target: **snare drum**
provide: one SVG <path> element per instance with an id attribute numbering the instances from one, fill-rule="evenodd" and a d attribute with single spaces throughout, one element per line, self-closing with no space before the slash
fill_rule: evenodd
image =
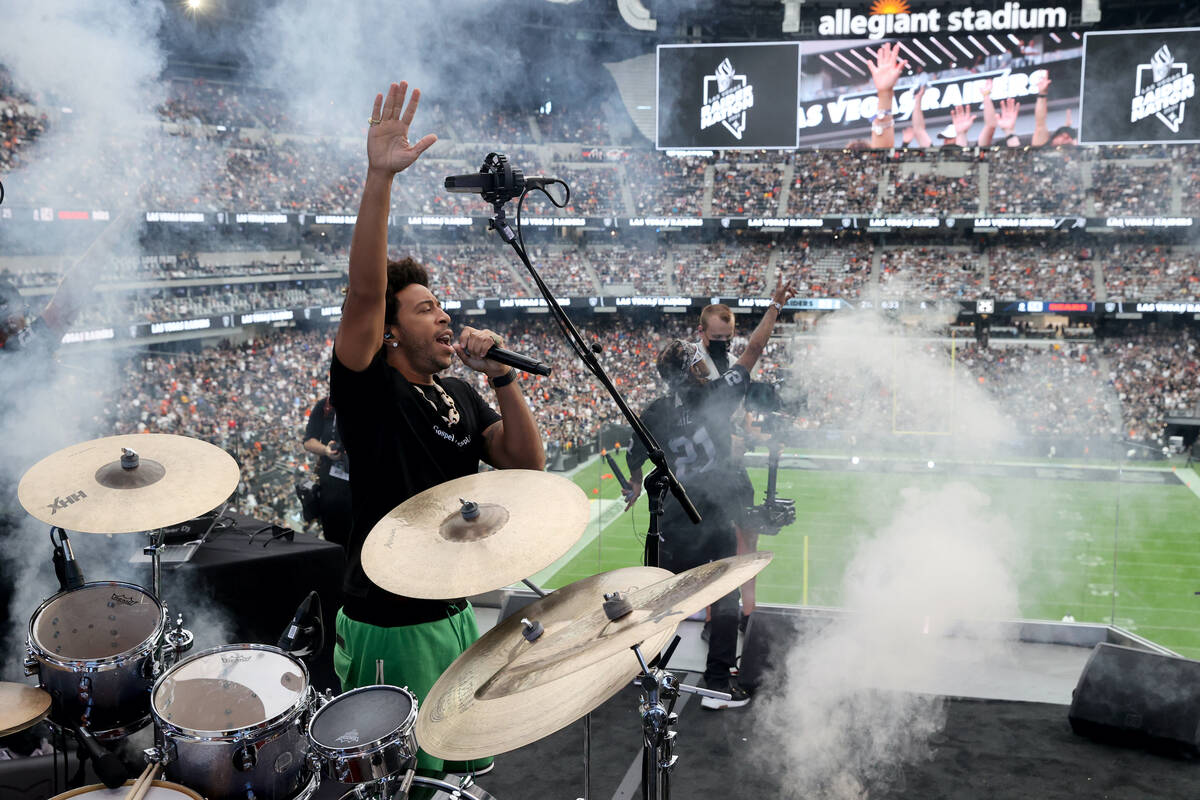
<path id="1" fill-rule="evenodd" d="M 151 711 L 162 735 L 162 755 L 169 778 L 195 787 L 210 800 L 286 800 L 297 796 L 308 778 L 305 758 L 307 743 L 305 735 L 312 699 L 306 665 L 277 648 L 255 644 L 239 644 L 208 649 L 174 665 L 155 684 L 151 699 Z"/>
<path id="2" fill-rule="evenodd" d="M 384 685 L 372 685 L 348 691 L 328 702 L 314 715 L 308 729 L 310 748 L 310 762 L 315 770 L 320 770 L 330 779 L 343 783 L 363 783 L 402 773 L 414 762 L 418 751 L 414 731 L 417 714 L 417 700 L 407 688 Z"/>
<path id="3" fill-rule="evenodd" d="M 101 784 L 90 785 L 71 790 L 55 796 L 49 800 L 67 800 L 72 797 L 78 800 L 125 800 L 134 781 L 130 780 L 122 787 L 110 790 Z M 192 790 L 178 784 L 155 780 L 144 796 L 144 800 L 205 800 L 202 796 Z"/>
<path id="4" fill-rule="evenodd" d="M 53 596 L 41 604 L 32 616 L 28 629 L 26 673 L 39 675 L 39 683 L 52 697 L 51 721 L 68 728 L 86 726 L 98 740 L 116 739 L 139 729 L 149 722 L 149 694 L 153 679 L 153 655 L 165 624 L 164 609 L 155 597 L 136 585 L 118 582 L 94 582 Z"/>

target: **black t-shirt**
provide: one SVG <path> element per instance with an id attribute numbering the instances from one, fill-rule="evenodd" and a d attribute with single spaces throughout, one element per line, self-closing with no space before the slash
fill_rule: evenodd
<path id="1" fill-rule="evenodd" d="M 701 386 L 670 394 L 652 401 L 642 414 L 642 419 L 665 452 L 670 466 L 704 519 L 703 527 L 719 527 L 732 518 L 730 488 L 738 470 L 732 459 L 732 415 L 744 398 L 750 375 L 744 367 L 736 364 L 718 378 Z M 678 502 L 669 493 L 664 504 L 663 526 L 683 523 L 687 518 Z M 627 456 L 629 467 L 641 466 L 648 456 L 640 441 L 635 440 Z"/>
<path id="2" fill-rule="evenodd" d="M 326 398 L 323 397 L 315 404 L 310 412 L 306 425 L 304 440 L 315 439 L 326 445 L 336 441 L 340 456 L 335 462 L 323 454 L 319 456 L 317 472 L 319 479 L 326 479 L 333 463 L 339 463 L 343 471 L 348 471 L 347 459 L 339 437 L 337 426 L 337 416 L 333 409 L 326 409 Z"/>
<path id="3" fill-rule="evenodd" d="M 350 370 L 333 354 L 330 375 L 330 395 L 337 414 L 341 441 L 353 466 L 350 481 L 354 524 L 349 544 L 344 607 L 347 616 L 361 622 L 386 627 L 414 624 L 446 618 L 449 605 L 461 605 L 463 599 L 425 600 L 402 597 L 383 590 L 369 581 L 361 566 L 361 550 L 366 537 L 377 522 L 398 505 L 419 492 L 452 479 L 476 473 L 486 452 L 482 432 L 501 418 L 470 385 L 454 377 L 433 378 L 453 399 L 459 418 L 452 426 L 443 415 L 453 418 L 436 389 L 412 384 L 386 362 L 382 350 L 362 373 Z"/>

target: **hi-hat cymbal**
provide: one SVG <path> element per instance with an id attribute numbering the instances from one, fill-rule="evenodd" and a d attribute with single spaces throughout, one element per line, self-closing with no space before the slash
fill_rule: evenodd
<path id="1" fill-rule="evenodd" d="M 51 707 L 51 695 L 42 689 L 11 682 L 0 682 L 0 737 L 11 735 L 35 725 L 47 716 Z"/>
<path id="2" fill-rule="evenodd" d="M 500 588 L 529 577 L 564 555 L 583 533 L 589 519 L 589 501 L 581 489 L 566 478 L 542 471 L 507 469 L 464 476 L 433 487 L 411 497 L 383 517 L 370 532 L 361 551 L 362 566 L 367 577 L 378 586 L 392 593 L 414 598 L 439 599 L 468 596 Z M 478 514 L 470 519 L 462 501 L 474 502 Z"/>
<path id="3" fill-rule="evenodd" d="M 518 748 L 559 730 L 591 711 L 631 681 L 641 668 L 634 654 L 624 650 L 573 672 L 570 676 L 515 695 L 479 698 L 476 691 L 499 671 L 528 643 L 523 636 L 522 618 L 537 620 L 548 635 L 584 616 L 602 603 L 604 594 L 615 591 L 629 593 L 672 576 L 671 572 L 659 568 L 631 567 L 595 575 L 562 588 L 534 602 L 498 624 L 478 640 L 441 675 L 420 707 L 415 733 L 422 749 L 437 757 L 454 760 L 481 758 Z M 675 630 L 675 625 L 658 631 L 646 644 L 644 652 L 648 659 L 661 650 Z"/>
<path id="4" fill-rule="evenodd" d="M 632 592 L 626 598 L 632 607 L 630 614 L 610 622 L 601 603 L 594 603 L 593 608 L 567 625 L 550 630 L 533 642 L 519 641 L 511 648 L 507 664 L 475 689 L 476 699 L 486 700 L 526 692 L 563 678 L 674 627 L 691 614 L 704 608 L 740 586 L 764 568 L 773 557 L 773 553 L 761 551 L 710 562 Z"/>
<path id="5" fill-rule="evenodd" d="M 240 474 L 236 461 L 222 449 L 197 439 L 169 434 L 134 434 L 102 438 L 73 445 L 47 456 L 24 473 L 18 488 L 18 499 L 29 514 L 39 520 L 72 531 L 107 534 L 146 531 L 184 522 L 218 507 L 236 490 Z M 136 453 L 136 465 L 133 459 L 122 457 L 126 450 Z"/>

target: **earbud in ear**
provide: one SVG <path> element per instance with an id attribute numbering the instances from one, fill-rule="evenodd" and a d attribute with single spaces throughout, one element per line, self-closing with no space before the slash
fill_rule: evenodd
<path id="1" fill-rule="evenodd" d="M 390 332 L 386 332 L 383 334 L 383 338 L 386 339 L 390 340 L 390 339 L 394 338 L 392 334 Z"/>

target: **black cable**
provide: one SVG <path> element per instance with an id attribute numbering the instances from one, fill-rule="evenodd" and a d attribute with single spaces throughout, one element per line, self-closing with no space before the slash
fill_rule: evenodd
<path id="1" fill-rule="evenodd" d="M 577 356 L 583 361 L 586 368 L 594 375 L 597 375 L 590 362 L 591 354 L 586 348 L 578 331 L 565 320 L 565 312 L 552 306 L 551 315 Z M 523 239 L 523 229 L 521 219 L 523 203 L 530 190 L 526 189 L 517 200 L 516 233 L 521 255 L 526 262 L 530 261 Z M 566 191 L 566 199 L 560 204 L 542 187 L 534 187 L 549 198 L 552 204 L 562 209 L 569 201 L 570 193 L 569 186 L 563 181 L 556 179 L 553 181 L 563 185 Z M 536 271 L 531 271 L 532 278 L 545 295 L 554 296 Z"/>

